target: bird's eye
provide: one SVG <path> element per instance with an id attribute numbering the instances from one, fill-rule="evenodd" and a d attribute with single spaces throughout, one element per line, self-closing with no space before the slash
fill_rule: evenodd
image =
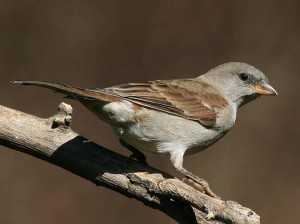
<path id="1" fill-rule="evenodd" d="M 239 78 L 243 81 L 245 81 L 249 79 L 249 75 L 245 73 L 241 73 L 240 75 L 239 73 Z"/>

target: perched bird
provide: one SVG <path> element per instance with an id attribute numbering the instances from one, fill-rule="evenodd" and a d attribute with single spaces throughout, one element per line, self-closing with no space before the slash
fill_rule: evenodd
<path id="1" fill-rule="evenodd" d="M 238 62 L 229 62 L 221 65 L 196 78 L 151 81 L 142 83 L 131 83 L 105 88 L 85 89 L 56 83 L 36 81 L 12 81 L 15 83 L 45 87 L 64 94 L 79 101 L 102 120 L 110 124 L 114 131 L 119 137 L 122 144 L 131 150 L 136 158 L 145 162 L 145 155 L 138 150 L 143 150 L 156 153 L 169 155 L 172 165 L 185 176 L 203 187 L 206 194 L 216 197 L 209 187 L 206 181 L 191 173 L 183 167 L 183 157 L 204 150 L 221 138 L 228 132 L 235 122 L 238 108 L 261 95 L 277 95 L 276 91 L 269 83 L 265 75 L 253 66 Z"/>

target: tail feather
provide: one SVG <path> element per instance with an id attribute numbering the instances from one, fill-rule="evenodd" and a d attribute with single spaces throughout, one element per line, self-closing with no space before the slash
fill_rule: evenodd
<path id="1" fill-rule="evenodd" d="M 85 89 L 57 83 L 41 81 L 31 81 L 15 80 L 10 82 L 23 85 L 32 85 L 47 88 L 59 93 L 66 94 L 66 98 L 71 98 L 79 100 L 83 97 L 86 99 L 97 100 L 109 102 L 115 101 L 119 101 L 121 99 L 119 99 L 115 96 L 107 94 L 108 93 L 101 92 L 101 90 L 97 90 L 97 91 L 89 89 Z"/>
<path id="2" fill-rule="evenodd" d="M 49 82 L 39 81 L 27 81 L 15 80 L 10 82 L 23 85 L 31 85 L 38 86 L 50 89 L 56 92 L 65 94 L 68 96 L 74 97 L 72 95 L 72 93 L 74 94 L 77 92 L 79 92 L 75 90 L 80 88 L 78 88 L 69 86 L 61 84 Z"/>

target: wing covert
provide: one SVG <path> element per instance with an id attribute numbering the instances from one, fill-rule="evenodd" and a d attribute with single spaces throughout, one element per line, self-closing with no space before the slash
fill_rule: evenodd
<path id="1" fill-rule="evenodd" d="M 189 79 L 178 79 L 176 80 L 159 80 L 151 82 L 139 83 L 130 83 L 116 86 L 109 88 L 103 89 L 106 93 L 121 97 L 133 103 L 152 109 L 193 120 L 197 121 L 202 124 L 208 127 L 211 127 L 215 124 L 217 116 L 217 108 L 222 108 L 229 104 L 218 92 L 216 89 L 211 86 L 200 81 Z"/>

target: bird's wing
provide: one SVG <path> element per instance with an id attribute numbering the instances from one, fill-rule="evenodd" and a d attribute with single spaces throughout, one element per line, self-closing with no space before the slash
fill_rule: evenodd
<path id="1" fill-rule="evenodd" d="M 175 80 L 161 80 L 143 83 L 133 83 L 125 84 L 103 89 L 84 89 L 55 83 L 36 81 L 14 81 L 12 82 L 27 85 L 35 85 L 48 88 L 58 92 L 66 94 L 69 97 L 77 99 L 83 102 L 87 100 L 94 101 L 115 102 L 124 99 L 136 104 L 152 109 L 188 119 L 197 121 L 202 124 L 208 127 L 214 126 L 217 118 L 217 109 L 226 107 L 228 103 L 219 93 L 214 87 L 200 81 L 188 79 L 179 79 Z"/>
<path id="2" fill-rule="evenodd" d="M 211 127 L 215 124 L 217 116 L 217 108 L 224 108 L 229 104 L 219 93 L 215 88 L 200 81 L 188 79 L 178 79 L 176 80 L 161 80 L 143 83 L 133 83 L 125 84 L 103 89 L 99 89 L 98 91 L 123 98 L 133 103 L 152 109 L 174 115 L 197 121 L 202 124 L 208 127 Z"/>

